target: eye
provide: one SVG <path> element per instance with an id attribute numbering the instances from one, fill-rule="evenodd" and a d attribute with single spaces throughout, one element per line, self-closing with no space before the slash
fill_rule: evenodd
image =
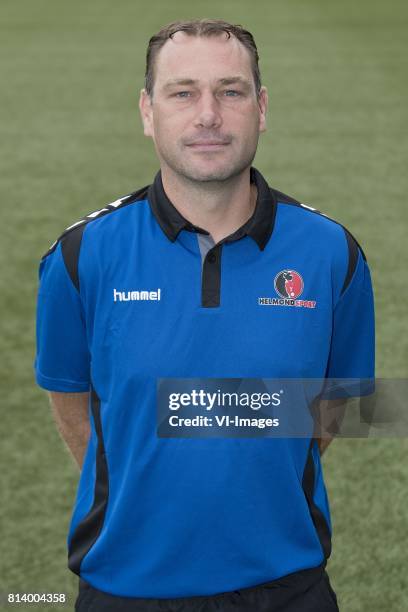
<path id="1" fill-rule="evenodd" d="M 192 92 L 186 91 L 182 91 L 174 93 L 175 97 L 184 98 L 188 96 Z"/>
<path id="2" fill-rule="evenodd" d="M 239 91 L 230 89 L 231 90 L 225 90 L 225 94 L 229 97 L 236 97 L 241 95 L 241 93 Z M 231 94 L 233 95 L 230 95 Z"/>

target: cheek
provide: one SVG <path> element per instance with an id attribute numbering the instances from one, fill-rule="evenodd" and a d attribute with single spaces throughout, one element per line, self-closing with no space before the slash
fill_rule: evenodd
<path id="1" fill-rule="evenodd" d="M 183 134 L 185 127 L 185 121 L 178 115 L 174 113 L 162 113 L 161 115 L 154 118 L 154 130 L 156 139 L 163 142 L 171 143 L 177 141 L 179 137 Z"/>
<path id="2" fill-rule="evenodd" d="M 250 106 L 236 110 L 230 118 L 231 126 L 235 125 L 244 136 L 250 135 L 258 130 L 259 122 L 259 114 L 258 109 L 251 105 Z"/>

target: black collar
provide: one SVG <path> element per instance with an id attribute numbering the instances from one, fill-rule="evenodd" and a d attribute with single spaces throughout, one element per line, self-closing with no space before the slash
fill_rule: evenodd
<path id="1" fill-rule="evenodd" d="M 250 181 L 257 186 L 257 200 L 253 214 L 247 222 L 232 234 L 219 242 L 231 242 L 247 235 L 254 239 L 258 245 L 260 250 L 264 249 L 272 233 L 273 229 L 276 211 L 276 201 L 272 192 L 267 183 L 259 171 L 251 166 L 250 171 Z M 180 231 L 184 229 L 188 231 L 201 233 L 209 235 L 209 232 L 193 224 L 184 218 L 168 198 L 164 190 L 160 170 L 155 177 L 153 184 L 149 186 L 147 196 L 153 213 L 160 226 L 169 239 L 174 242 Z"/>

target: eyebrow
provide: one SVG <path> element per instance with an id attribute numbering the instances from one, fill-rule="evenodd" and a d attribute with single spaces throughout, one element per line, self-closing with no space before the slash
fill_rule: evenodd
<path id="1" fill-rule="evenodd" d="M 217 83 L 224 85 L 229 85 L 238 83 L 245 87 L 250 88 L 251 84 L 248 80 L 240 76 L 232 76 L 218 79 Z M 197 85 L 199 82 L 199 80 L 188 78 L 183 78 L 179 79 L 172 79 L 168 81 L 164 84 L 163 89 L 167 89 L 174 86 L 181 85 Z"/>

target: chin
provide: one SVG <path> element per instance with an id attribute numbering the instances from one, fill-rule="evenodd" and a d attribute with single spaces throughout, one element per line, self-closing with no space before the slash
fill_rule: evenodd
<path id="1" fill-rule="evenodd" d="M 229 178 L 231 175 L 230 173 L 223 170 L 215 170 L 211 171 L 201 171 L 192 172 L 189 177 L 193 180 L 204 182 L 217 181 L 223 181 Z"/>
<path id="2" fill-rule="evenodd" d="M 192 166 L 184 167 L 181 174 L 192 180 L 204 182 L 219 181 L 224 181 L 241 173 L 247 166 L 227 164 L 221 164 L 217 165 L 215 164 L 204 164 L 201 166 Z"/>

